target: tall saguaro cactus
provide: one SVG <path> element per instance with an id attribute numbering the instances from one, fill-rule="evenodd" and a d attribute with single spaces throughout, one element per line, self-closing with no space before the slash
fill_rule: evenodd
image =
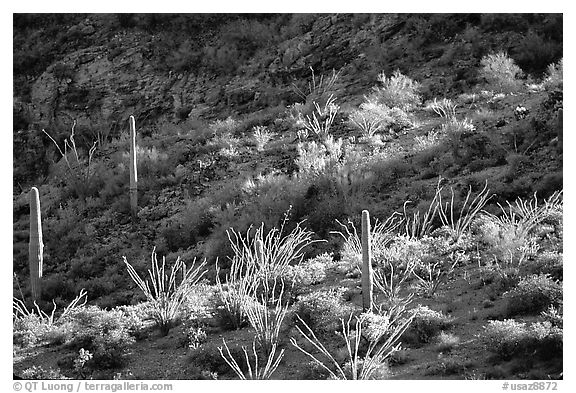
<path id="1" fill-rule="evenodd" d="M 557 138 L 558 136 L 557 149 L 558 153 L 562 153 L 563 149 L 563 110 L 564 109 L 560 108 L 557 113 L 556 128 L 557 126 Z"/>
<path id="2" fill-rule="evenodd" d="M 371 233 L 369 212 L 366 210 L 362 210 L 362 237 L 361 241 L 362 249 L 362 299 L 363 311 L 372 311 L 373 305 L 373 282 L 372 261 L 371 238 Z"/>
<path id="3" fill-rule="evenodd" d="M 32 187 L 30 193 L 30 227 L 29 250 L 29 260 L 31 287 L 32 297 L 34 301 L 38 301 L 41 294 L 41 281 L 43 266 L 43 250 L 42 233 L 41 220 L 40 201 L 38 189 L 36 187 Z"/>
<path id="4" fill-rule="evenodd" d="M 129 120 L 130 126 L 130 165 L 129 163 L 130 170 L 130 201 L 131 211 L 132 217 L 136 217 L 138 208 L 137 193 L 137 165 L 136 142 L 136 133 L 135 120 L 133 116 L 130 116 Z"/>

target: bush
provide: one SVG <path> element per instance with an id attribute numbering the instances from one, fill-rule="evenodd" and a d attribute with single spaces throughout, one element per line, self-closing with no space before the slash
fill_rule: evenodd
<path id="1" fill-rule="evenodd" d="M 424 306 L 419 305 L 415 310 L 415 316 L 411 324 L 407 330 L 403 335 L 401 339 L 404 342 L 415 344 L 419 344 L 428 343 L 442 331 L 451 326 L 453 319 L 446 316 L 440 311 L 436 311 Z"/>
<path id="2" fill-rule="evenodd" d="M 333 332 L 339 330 L 341 324 L 340 319 L 346 319 L 355 310 L 351 305 L 344 303 L 343 296 L 347 289 L 342 287 L 325 290 L 320 290 L 301 297 L 295 306 L 295 314 L 301 318 L 311 329 L 318 334 L 324 334 Z"/>
<path id="3" fill-rule="evenodd" d="M 440 352 L 449 352 L 460 343 L 460 338 L 453 334 L 444 332 L 440 332 L 437 339 L 437 344 L 436 349 Z"/>
<path id="4" fill-rule="evenodd" d="M 539 275 L 534 275 L 521 279 L 517 286 L 504 294 L 504 298 L 508 300 L 507 307 L 508 315 L 527 314 L 536 314 L 547 309 L 550 305 L 557 306 L 562 302 L 562 283 L 553 280 L 548 274 L 541 274 Z"/>
<path id="5" fill-rule="evenodd" d="M 507 360 L 513 357 L 537 357 L 547 359 L 558 357 L 562 358 L 563 338 L 563 332 L 561 328 L 554 327 L 550 322 L 536 322 L 529 325 L 525 323 L 508 319 L 503 321 L 490 321 L 488 325 L 484 327 L 484 331 L 480 337 L 487 349 L 498 354 L 502 358 Z"/>
<path id="6" fill-rule="evenodd" d="M 397 132 L 403 129 L 411 127 L 412 123 L 405 112 L 401 109 L 396 107 L 392 108 L 372 100 L 368 100 L 360 105 L 360 109 L 352 112 L 349 116 L 350 124 L 354 127 L 359 129 L 362 133 L 363 137 L 368 138 L 372 138 L 376 133 L 386 131 L 393 131 Z"/>
<path id="7" fill-rule="evenodd" d="M 330 135 L 324 143 L 317 143 L 313 141 L 305 143 L 300 143 L 297 145 L 298 157 L 296 160 L 299 174 L 304 178 L 316 177 L 325 174 L 333 173 L 337 166 L 342 155 L 342 139 L 334 140 Z"/>
<path id="8" fill-rule="evenodd" d="M 137 164 L 137 171 L 139 179 L 144 178 L 154 179 L 172 174 L 173 170 L 170 164 L 168 153 L 160 152 L 155 146 L 149 147 L 143 147 L 138 145 L 136 148 Z M 122 155 L 122 159 L 126 162 L 128 162 L 130 153 L 125 151 Z"/>
<path id="9" fill-rule="evenodd" d="M 561 329 L 563 328 L 563 307 L 561 304 L 558 308 L 553 306 L 549 306 L 547 310 L 543 311 L 540 315 L 545 321 L 550 322 L 553 326 L 558 327 Z"/>
<path id="10" fill-rule="evenodd" d="M 558 63 L 554 64 L 550 64 L 548 65 L 545 77 L 543 83 L 544 86 L 547 91 L 553 91 L 557 89 L 562 90 L 563 88 L 563 58 Z"/>
<path id="11" fill-rule="evenodd" d="M 24 348 L 34 346 L 46 340 L 54 334 L 57 330 L 55 326 L 45 323 L 47 322 L 35 314 L 31 314 L 14 320 L 13 331 L 13 344 Z"/>
<path id="12" fill-rule="evenodd" d="M 59 369 L 54 369 L 50 368 L 47 370 L 40 366 L 33 366 L 22 371 L 20 376 L 22 379 L 29 380 L 63 380 L 70 379 L 62 374 Z"/>
<path id="13" fill-rule="evenodd" d="M 421 98 L 417 91 L 420 89 L 420 84 L 407 76 L 403 75 L 399 70 L 396 70 L 391 77 L 387 77 L 383 71 L 378 77 L 378 81 L 383 85 L 375 87 L 372 96 L 378 103 L 382 103 L 387 106 L 392 108 L 395 107 L 402 109 L 404 111 L 410 111 L 421 103 Z"/>
<path id="14" fill-rule="evenodd" d="M 519 90 L 522 86 L 521 81 L 517 79 L 523 75 L 522 71 L 508 55 L 500 51 L 499 53 L 487 55 L 482 58 L 481 63 L 482 67 L 481 74 L 486 80 L 491 87 L 500 92 L 514 92 Z"/>
<path id="15" fill-rule="evenodd" d="M 206 342 L 207 338 L 207 334 L 202 328 L 202 327 L 197 324 L 193 324 L 186 328 L 185 346 L 190 349 L 195 349 L 199 348 L 202 344 Z"/>
<path id="16" fill-rule="evenodd" d="M 546 252 L 540 252 L 536 257 L 534 261 L 531 261 L 527 264 L 526 269 L 529 274 L 546 274 L 550 276 L 553 280 L 563 280 L 563 254 L 556 252 L 544 251 Z"/>
<path id="17" fill-rule="evenodd" d="M 233 374 L 231 369 L 221 355 L 218 348 L 219 343 L 206 343 L 190 351 L 187 360 L 193 366 L 202 371 L 207 371 L 219 375 Z M 244 359 L 244 354 L 239 345 L 229 346 L 229 349 L 234 359 L 240 359 L 241 361 L 239 365 L 242 371 L 247 371 L 247 365 Z"/>
<path id="18" fill-rule="evenodd" d="M 133 328 L 133 322 L 120 310 L 110 311 L 102 310 L 96 306 L 88 306 L 72 310 L 65 318 L 60 330 L 66 332 L 67 345 L 77 351 L 82 348 L 93 353 L 93 366 L 100 368 L 114 368 L 122 366 L 129 349 L 135 341 L 129 330 Z"/>
<path id="19" fill-rule="evenodd" d="M 311 286 L 321 283 L 326 279 L 326 271 L 333 264 L 332 256 L 326 253 L 305 261 L 295 266 L 291 266 L 284 274 L 284 280 L 287 288 L 292 288 L 291 292 L 297 295 L 308 292 Z"/>

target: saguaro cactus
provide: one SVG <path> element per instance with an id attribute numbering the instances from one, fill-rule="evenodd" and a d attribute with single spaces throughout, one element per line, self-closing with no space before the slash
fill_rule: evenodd
<path id="1" fill-rule="evenodd" d="M 129 191 L 130 195 L 130 201 L 131 211 L 132 217 L 136 217 L 137 213 L 138 206 L 137 195 L 137 168 L 136 145 L 136 135 L 135 120 L 133 116 L 130 116 L 129 120 L 130 126 L 130 165 L 129 163 L 130 171 L 130 187 Z"/>
<path id="2" fill-rule="evenodd" d="M 557 126 L 557 135 L 558 139 L 557 146 L 557 151 L 562 154 L 563 148 L 563 110 L 564 109 L 560 108 L 557 113 L 556 128 Z"/>
<path id="3" fill-rule="evenodd" d="M 366 210 L 362 210 L 362 240 L 361 238 L 362 249 L 362 299 L 363 311 L 372 311 L 373 301 L 373 282 L 372 261 L 371 238 L 371 233 L 369 212 Z"/>
<path id="4" fill-rule="evenodd" d="M 41 294 L 41 281 L 43 266 L 43 247 L 41 222 L 40 201 L 38 189 L 32 186 L 30 194 L 30 228 L 29 251 L 29 260 L 31 287 L 32 297 L 34 301 L 38 301 Z"/>

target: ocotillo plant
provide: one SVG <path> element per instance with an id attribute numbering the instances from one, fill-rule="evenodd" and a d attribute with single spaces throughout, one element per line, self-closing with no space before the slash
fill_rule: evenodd
<path id="1" fill-rule="evenodd" d="M 373 280 L 372 263 L 371 236 L 370 219 L 368 210 L 363 210 L 362 213 L 362 262 L 362 297 L 363 311 L 372 311 L 373 299 Z"/>
<path id="2" fill-rule="evenodd" d="M 257 239 L 255 242 L 256 252 L 257 257 L 260 264 L 262 267 L 264 264 L 264 245 L 262 240 L 261 239 Z"/>
<path id="3" fill-rule="evenodd" d="M 43 264 L 43 247 L 41 222 L 40 201 L 38 189 L 36 187 L 32 187 L 30 194 L 30 229 L 29 252 L 29 261 L 32 297 L 35 302 L 39 300 L 41 292 L 41 284 L 40 280 L 42 276 Z"/>
<path id="4" fill-rule="evenodd" d="M 129 120 L 130 126 L 130 187 L 129 191 L 130 195 L 130 201 L 131 211 L 132 217 L 136 217 L 137 213 L 138 206 L 137 197 L 137 168 L 136 145 L 136 135 L 135 120 L 133 116 L 130 116 Z"/>

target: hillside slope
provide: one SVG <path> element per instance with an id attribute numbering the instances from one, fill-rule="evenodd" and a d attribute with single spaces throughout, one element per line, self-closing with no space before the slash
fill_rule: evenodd
<path id="1" fill-rule="evenodd" d="M 50 309 L 53 299 L 60 308 L 86 288 L 90 304 L 119 313 L 118 306 L 140 307 L 144 298 L 131 280 L 122 257 L 133 263 L 138 273 L 146 272 L 153 248 L 170 263 L 180 257 L 187 263 L 207 258 L 207 292 L 213 293 L 218 260 L 221 279 L 229 272 L 232 254 L 230 228 L 242 234 L 263 224 L 266 230 L 282 226 L 287 233 L 302 223 L 316 242 L 305 249 L 304 261 L 322 260 L 325 277 L 294 297 L 294 310 L 319 293 L 344 287 L 346 307 L 359 307 L 358 275 L 343 249 L 342 224 L 349 220 L 359 228 L 361 210 L 369 210 L 374 219 L 384 220 L 396 212 L 405 220 L 399 231 L 409 233 L 409 221 L 435 204 L 439 184 L 448 200 L 452 189 L 455 211 L 466 205 L 468 191 L 476 195 L 486 186 L 493 195 L 483 209 L 501 216 L 499 205 L 519 199 L 539 204 L 562 191 L 562 78 L 547 68 L 562 59 L 562 16 L 551 14 L 287 15 L 14 15 L 14 27 L 13 234 L 14 296 L 30 303 L 28 256 L 30 186 L 39 188 L 44 240 L 44 270 L 40 307 Z M 532 274 L 549 274 L 561 286 L 562 234 L 561 213 L 530 233 L 531 251 L 516 261 L 516 243 L 496 244 L 477 224 L 467 245 L 450 244 L 469 258 L 457 266 L 434 296 L 418 296 L 414 302 L 448 314 L 444 328 L 461 340 L 446 350 L 437 350 L 437 338 L 409 339 L 408 357 L 393 360 L 388 378 L 536 377 L 561 375 L 561 359 L 542 357 L 529 364 L 489 357 L 476 338 L 488 321 L 514 316 L 502 294 Z M 196 326 L 190 320 L 174 329 L 168 338 L 158 336 L 150 326 L 129 334 L 137 339 L 125 364 L 109 364 L 103 359 L 93 376 L 110 378 L 116 366 L 126 376 L 168 378 L 233 377 L 216 350 L 223 336 L 237 346 L 251 344 L 252 328 L 230 331 L 218 316 L 211 296 L 189 302 L 210 303 L 214 313 L 199 319 L 208 334 L 206 352 L 190 354 L 180 341 Z M 14 362 L 20 371 L 40 363 L 70 371 L 80 345 L 61 332 L 48 338 L 49 347 L 23 345 Z M 130 216 L 128 117 L 136 117 L 138 153 L 138 216 Z M 486 55 L 505 52 L 522 69 L 504 82 L 485 70 Z M 303 363 L 303 355 L 291 347 L 277 378 L 316 378 L 321 374 L 288 366 Z M 511 281 L 489 275 L 494 264 L 530 260 Z M 437 214 L 429 225 L 435 242 L 442 238 L 443 219 Z M 69 152 L 69 167 L 58 150 L 70 143 L 73 130 L 78 157 Z M 449 98 L 448 116 L 432 109 L 442 98 Z M 377 117 L 372 134 L 360 123 L 371 116 Z M 292 318 L 282 342 L 297 333 Z M 528 323 L 541 320 L 540 309 L 523 319 Z M 108 318 L 93 309 L 81 318 Z M 215 363 L 212 368 L 203 368 L 198 358 Z M 514 255 L 507 259 L 504 247 L 512 247 Z M 412 243 L 397 237 L 398 248 Z M 168 362 L 182 362 L 182 368 L 172 369 Z M 432 246 L 427 252 L 443 260 Z"/>

